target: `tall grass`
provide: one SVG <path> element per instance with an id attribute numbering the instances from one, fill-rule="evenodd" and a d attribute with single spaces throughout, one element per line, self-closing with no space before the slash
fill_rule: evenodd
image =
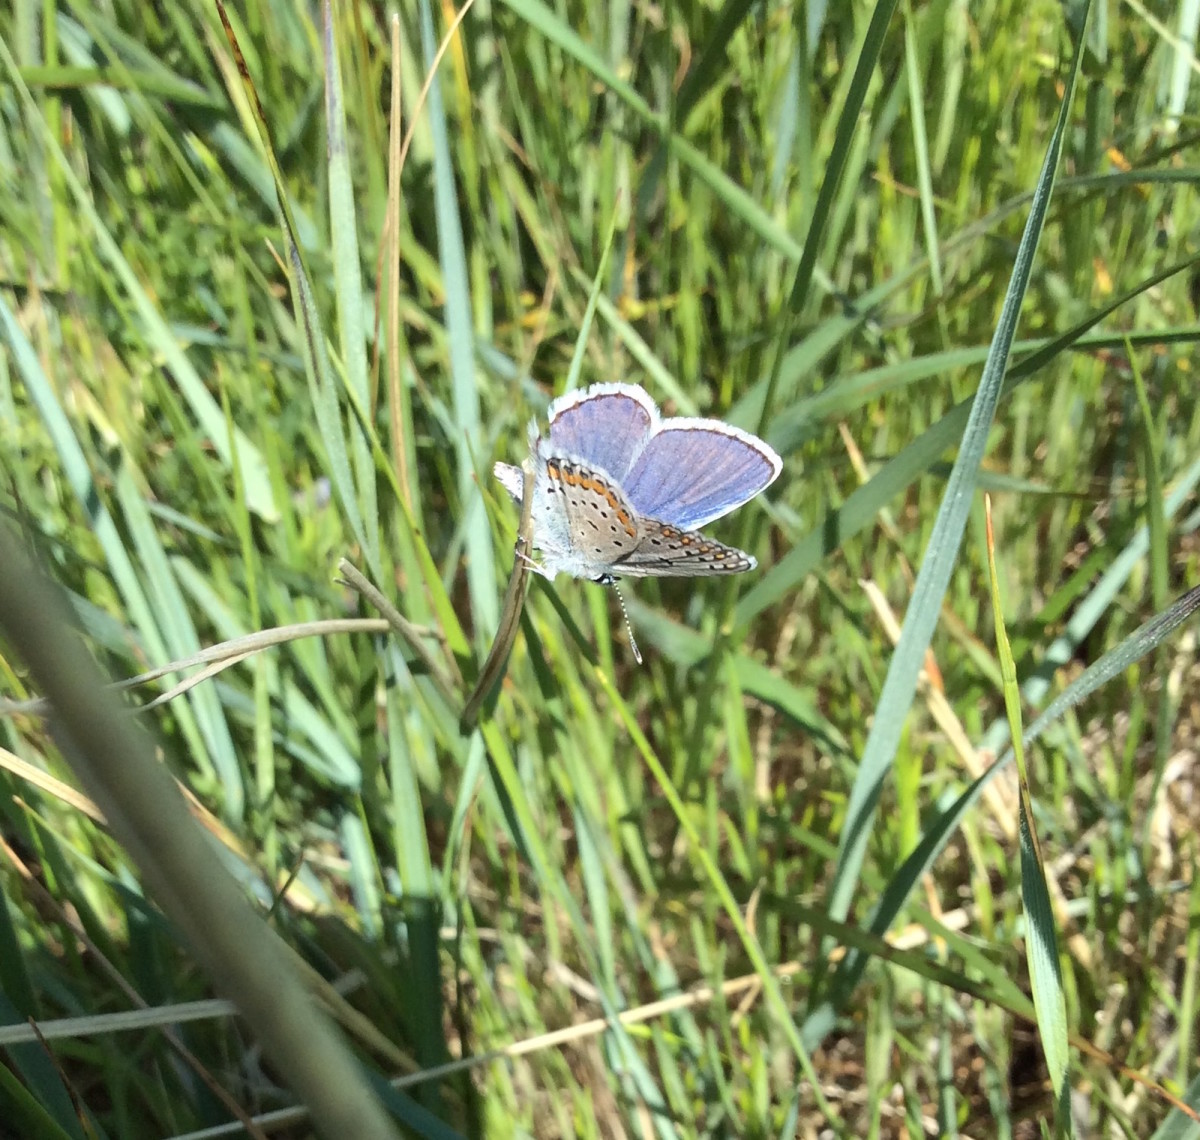
<path id="1" fill-rule="evenodd" d="M 260 0 L 226 9 L 181 0 L 52 8 L 19 0 L 0 16 L 0 436 L 7 532 L 61 588 L 93 655 L 113 679 L 155 672 L 123 699 L 168 698 L 140 716 L 210 839 L 205 878 L 230 874 L 288 947 L 287 965 L 333 1018 L 397 1126 L 419 1136 L 805 1135 L 1190 1135 L 1197 1001 L 1195 796 L 1197 479 L 1194 12 L 1001 1 L 663 8 L 477 0 L 452 34 L 450 6 L 289 5 Z M 117 809 L 79 795 L 63 696 L 54 711 L 21 702 L 1 720 L 0 1118 L 20 1136 L 219 1136 L 273 1125 L 301 1137 L 322 1120 L 320 1076 L 302 1088 L 252 1010 L 211 1003 L 239 972 L 185 922 L 189 897 L 127 837 Z M 503 681 L 464 733 L 458 721 L 500 622 L 518 520 L 490 467 L 523 459 L 526 426 L 568 383 L 641 382 L 670 413 L 716 415 L 764 435 L 786 459 L 779 483 L 713 532 L 756 553 L 761 569 L 737 580 L 637 582 L 626 594 L 646 665 L 636 667 L 611 593 L 588 583 L 532 578 Z M 16 703 L 42 695 L 16 630 L 7 620 L 2 691 Z M 1021 830 L 1009 725 L 1023 725 L 1027 831 Z M 381 590 L 350 588 L 344 557 Z M 992 496 L 990 548 L 979 491 Z M 133 1028 L 108 1017 L 145 1006 Z"/>

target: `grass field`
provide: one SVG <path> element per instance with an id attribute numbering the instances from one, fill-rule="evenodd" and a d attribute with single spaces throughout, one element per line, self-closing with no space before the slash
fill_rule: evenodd
<path id="1" fill-rule="evenodd" d="M 0 1136 L 973 1137 L 1200 1137 L 1200 966 L 1200 668 L 1197 659 L 1200 480 L 1197 4 L 912 1 L 884 3 L 589 5 L 570 0 L 383 5 L 17 0 L 0 14 L 0 696 Z M 639 668 L 612 592 L 584 581 L 531 579 L 504 678 L 471 725 L 459 720 L 502 619 L 519 517 L 490 470 L 525 458 L 527 422 L 570 387 L 611 380 L 642 384 L 668 414 L 717 416 L 765 437 L 785 459 L 778 482 L 708 533 L 755 554 L 759 569 L 733 578 L 625 582 Z M 49 593 L 17 551 L 56 586 L 108 679 L 143 679 L 103 701 Z"/>

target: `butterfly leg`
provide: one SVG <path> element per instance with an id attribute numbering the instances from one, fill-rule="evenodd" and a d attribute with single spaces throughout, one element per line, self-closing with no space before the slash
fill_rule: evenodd
<path id="1" fill-rule="evenodd" d="M 528 555 L 522 550 L 520 541 L 519 540 L 515 550 L 516 557 L 522 562 L 531 570 L 552 581 L 556 574 L 547 571 L 544 566 Z"/>

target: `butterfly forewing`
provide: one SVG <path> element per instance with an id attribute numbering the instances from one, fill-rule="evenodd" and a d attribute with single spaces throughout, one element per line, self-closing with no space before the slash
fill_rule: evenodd
<path id="1" fill-rule="evenodd" d="M 549 411 L 549 441 L 556 452 L 575 456 L 591 466 L 602 469 L 613 480 L 622 481 L 640 454 L 645 443 L 657 426 L 658 414 L 654 403 L 642 389 L 625 384 L 601 384 L 560 397 L 551 404 Z"/>

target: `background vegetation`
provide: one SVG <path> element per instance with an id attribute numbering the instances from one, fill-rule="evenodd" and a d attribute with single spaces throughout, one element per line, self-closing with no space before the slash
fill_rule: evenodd
<path id="1" fill-rule="evenodd" d="M 1185 626 L 1055 715 L 1026 758 L 1052 918 L 1023 906 L 1016 784 L 1008 764 L 956 813 L 951 805 L 1009 740 L 978 489 L 991 491 L 1000 599 L 1027 721 L 1198 579 L 1194 6 L 1099 3 L 1072 90 L 1078 10 L 1047 1 L 639 5 L 477 0 L 448 39 L 452 6 L 305 5 L 253 0 L 228 12 L 268 135 L 214 6 L 182 0 L 13 4 L 0 20 L 0 431 L 6 525 L 65 592 L 94 654 L 114 679 L 187 660 L 212 645 L 228 667 L 169 672 L 129 699 L 173 693 L 143 717 L 227 867 L 289 946 L 370 1071 L 390 1078 L 464 1057 L 483 1058 L 436 1080 L 413 1080 L 387 1102 L 404 1128 L 419 1136 L 1028 1136 L 1068 1128 L 1032 1017 L 1024 938 L 1029 922 L 1058 934 L 1056 999 L 1074 1036 L 1068 1080 L 1079 1135 L 1193 1135 L 1167 1100 L 1197 1077 L 1197 673 L 1195 627 Z M 24 706 L 4 719 L 0 929 L 0 1131 L 26 1136 L 223 1136 L 233 1109 L 267 1114 L 297 1103 L 225 1005 L 190 1006 L 215 992 L 72 777 L 42 718 Z M 785 457 L 784 475 L 764 498 L 712 530 L 758 555 L 760 570 L 732 581 L 636 582 L 626 593 L 646 665 L 635 666 L 611 592 L 576 581 L 533 582 L 504 684 L 471 733 L 457 719 L 498 623 L 517 517 L 488 474 L 493 459 L 520 462 L 526 424 L 569 380 L 641 382 L 670 413 L 719 415 L 765 435 Z M 345 555 L 420 629 L 395 638 L 375 622 L 294 627 L 377 613 L 334 577 Z M 1017 252 L 1065 100 L 1062 156 L 1031 269 Z M 62 1038 L 33 1041 L 24 1026 L 138 1008 L 150 1013 L 124 1032 L 68 1021 Z M 1009 363 L 994 424 L 965 429 L 968 402 Z M 1021 313 L 1012 354 L 984 363 L 1009 289 Z M 17 701 L 36 695 L 18 654 L 3 656 L 3 691 Z M 936 626 L 929 652 L 915 631 L 888 672 L 904 615 Z M 934 523 L 957 503 L 969 512 L 961 550 Z M 941 565 L 950 584 L 911 603 L 917 570 Z M 987 441 L 981 473 L 952 462 Z M 280 630 L 253 654 L 237 639 Z M 438 82 L 420 91 L 444 39 Z M 398 183 L 400 134 L 413 126 Z"/>

